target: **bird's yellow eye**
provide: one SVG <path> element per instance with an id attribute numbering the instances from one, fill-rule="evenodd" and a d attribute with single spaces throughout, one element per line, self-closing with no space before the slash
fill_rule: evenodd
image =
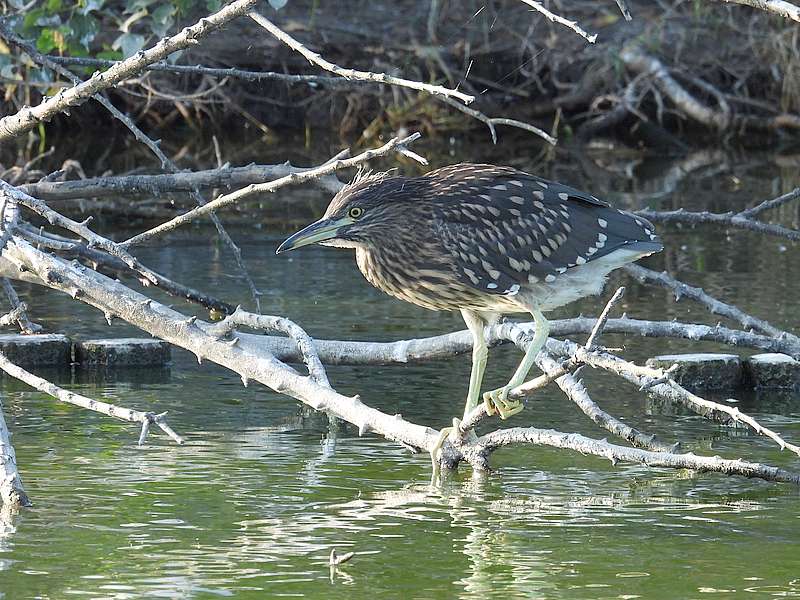
<path id="1" fill-rule="evenodd" d="M 357 219 L 362 216 L 362 215 L 364 211 L 362 208 L 358 207 L 353 207 L 349 209 L 348 214 L 349 218 Z"/>

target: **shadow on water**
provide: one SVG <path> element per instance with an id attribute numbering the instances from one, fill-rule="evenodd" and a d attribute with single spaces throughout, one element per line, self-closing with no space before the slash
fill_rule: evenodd
<path id="1" fill-rule="evenodd" d="M 180 447 L 153 431 L 145 447 L 136 447 L 139 428 L 60 404 L 13 381 L 3 378 L 4 403 L 25 485 L 36 506 L 19 514 L 0 513 L 0 598 L 212 598 L 317 597 L 478 598 L 685 598 L 707 594 L 800 597 L 796 488 L 763 482 L 621 465 L 560 451 L 527 447 L 502 450 L 492 458 L 496 473 L 478 482 L 464 469 L 439 488 L 429 486 L 430 460 L 372 435 L 360 438 L 348 426 L 336 426 L 262 387 L 243 388 L 237 376 L 176 349 L 170 369 L 112 373 L 60 371 L 40 374 L 82 394 L 138 409 L 170 412 L 170 422 L 189 442 Z M 436 334 L 464 327 L 457 315 L 428 312 L 388 298 L 364 282 L 348 252 L 313 247 L 288 257 L 273 256 L 282 232 L 243 229 L 235 233 L 269 312 L 292 317 L 316 337 L 387 340 Z M 623 205 L 720 210 L 737 209 L 797 185 L 796 176 L 770 156 L 738 161 L 717 154 L 646 164 L 609 154 L 585 163 L 560 163 L 543 174 L 598 191 Z M 729 230 L 665 230 L 666 251 L 648 262 L 790 330 L 800 324 L 794 298 L 800 297 L 800 274 L 794 245 Z M 462 403 L 470 370 L 467 356 L 437 363 L 397 367 L 331 368 L 330 377 L 341 393 L 359 393 L 374 406 L 435 427 L 445 426 Z M 750 432 L 720 428 L 694 416 L 660 410 L 633 388 L 599 373 L 586 373 L 587 386 L 603 408 L 640 428 L 700 453 L 751 458 L 797 470 L 797 460 Z M 227 255 L 204 229 L 164 248 L 142 248 L 141 260 L 169 276 L 234 302 L 249 301 Z M 19 288 L 37 319 L 46 314 L 48 327 L 81 337 L 141 335 L 121 322 L 107 328 L 101 314 L 70 299 L 24 287 Z M 631 316 L 716 323 L 703 309 L 614 276 L 629 287 L 624 309 Z M 509 424 L 530 424 L 605 437 L 555 391 L 548 388 Z M 742 396 L 740 406 L 793 441 L 800 440 L 800 406 L 795 395 L 763 391 Z M 606 342 L 638 360 L 653 354 L 717 348 L 710 344 L 608 336 Z M 504 383 L 519 357 L 511 347 L 492 349 L 486 386 Z M 326 563 L 332 546 L 356 556 L 331 574 Z M 560 311 L 557 316 L 597 313 L 598 301 L 590 298 Z M 796 205 L 778 215 L 786 225 L 798 223 Z"/>

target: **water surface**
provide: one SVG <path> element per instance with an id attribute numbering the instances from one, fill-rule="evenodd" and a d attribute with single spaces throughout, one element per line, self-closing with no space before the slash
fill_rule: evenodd
<path id="1" fill-rule="evenodd" d="M 63 371 L 39 373 L 81 394 L 140 409 L 169 411 L 170 422 L 189 441 L 178 447 L 156 431 L 140 449 L 135 427 L 58 403 L 14 381 L 3 378 L 3 399 L 25 485 L 36 506 L 17 515 L 5 515 L 0 528 L 0 598 L 255 598 L 288 597 L 351 598 L 609 598 L 800 597 L 800 525 L 797 488 L 765 482 L 623 465 L 562 451 L 530 447 L 508 448 L 493 456 L 494 475 L 474 482 L 465 468 L 440 487 L 429 486 L 430 460 L 382 439 L 337 426 L 257 384 L 244 389 L 238 376 L 175 349 L 171 369 L 101 375 Z M 284 233 L 269 227 L 234 231 L 263 296 L 264 311 L 291 317 L 317 337 L 388 340 L 437 334 L 464 327 L 457 315 L 428 312 L 383 296 L 361 279 L 348 252 L 316 247 L 276 257 L 273 252 Z M 796 247 L 784 241 L 736 232 L 664 230 L 668 250 L 649 262 L 783 327 L 797 330 L 800 281 Z M 667 176 L 675 163 L 663 160 L 639 169 L 640 178 L 594 178 L 585 170 L 560 163 L 548 174 L 599 191 L 622 204 L 721 210 L 743 207 L 798 184 L 769 158 L 753 169 L 751 161 L 727 164 L 718 176 L 682 180 L 674 190 Z M 331 379 L 341 393 L 360 393 L 367 402 L 416 422 L 442 427 L 461 409 L 469 374 L 468 356 L 427 365 L 330 368 Z M 718 427 L 692 415 L 664 414 L 633 388 L 598 372 L 585 375 L 591 393 L 606 410 L 645 430 L 697 452 L 758 460 L 798 470 L 800 462 L 756 435 Z M 249 300 L 226 252 L 204 228 L 160 248 L 141 249 L 141 260 L 165 274 L 236 303 Z M 54 293 L 19 286 L 35 317 L 51 328 L 77 336 L 128 336 L 136 331 L 120 322 L 108 327 L 100 314 Z M 643 287 L 619 277 L 612 282 L 629 285 L 624 308 L 630 316 L 717 322 L 693 303 L 676 303 L 668 291 Z M 555 390 L 549 389 L 512 421 L 606 437 Z M 742 407 L 795 442 L 800 441 L 800 399 L 790 393 L 743 394 Z M 610 335 L 604 339 L 634 357 L 717 346 L 676 341 L 627 339 Z M 511 347 L 492 350 L 486 386 L 504 384 L 520 356 Z M 357 556 L 333 574 L 326 565 L 332 547 Z M 596 313 L 601 301 L 589 298 L 554 316 Z M 788 226 L 797 221 L 796 207 L 780 215 Z"/>

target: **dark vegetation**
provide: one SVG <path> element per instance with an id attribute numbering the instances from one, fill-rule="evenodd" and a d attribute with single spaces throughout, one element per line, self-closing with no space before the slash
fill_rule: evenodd
<path id="1" fill-rule="evenodd" d="M 800 129 L 800 53 L 796 23 L 773 14 L 715 1 L 644 1 L 632 3 L 633 21 L 626 21 L 614 2 L 562 1 L 549 3 L 549 8 L 598 36 L 594 45 L 565 26 L 549 21 L 520 1 L 421 1 L 379 2 L 356 0 L 329 2 L 291 0 L 278 10 L 265 6 L 265 13 L 281 28 L 329 60 L 340 65 L 455 87 L 478 98 L 471 106 L 488 115 L 512 117 L 554 131 L 562 142 L 610 135 L 628 144 L 673 150 L 694 144 L 793 145 Z M 411 90 L 342 80 L 327 75 L 247 19 L 237 19 L 193 49 L 170 58 L 170 64 L 229 68 L 274 73 L 274 78 L 257 81 L 192 72 L 148 71 L 109 91 L 110 97 L 156 137 L 185 126 L 197 132 L 245 124 L 268 136 L 325 131 L 350 142 L 366 143 L 396 130 L 420 130 L 428 137 L 486 128 L 480 122 L 430 96 Z M 36 43 L 38 50 L 57 57 L 117 59 L 128 56 L 217 7 L 214 1 L 155 2 L 146 0 L 120 2 L 48 0 L 22 10 L 18 2 L 2 3 L 13 30 Z M 5 86 L 3 100 L 7 114 L 57 92 L 65 79 L 42 68 L 14 48 L 0 48 L 0 68 Z M 110 117 L 95 105 L 85 105 L 71 118 L 70 131 L 110 124 Z M 46 149 L 68 120 L 61 116 L 30 138 L 26 155 Z M 672 83 L 642 68 L 645 61 L 660 61 Z M 71 69 L 83 78 L 99 67 L 72 65 Z M 316 75 L 303 83 L 280 78 L 287 75 Z M 674 97 L 682 91 L 697 103 Z M 11 161 L 6 149 L 2 163 Z"/>

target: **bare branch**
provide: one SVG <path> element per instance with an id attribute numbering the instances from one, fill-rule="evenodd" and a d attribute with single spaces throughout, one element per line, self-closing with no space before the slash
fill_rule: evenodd
<path id="1" fill-rule="evenodd" d="M 787 448 L 800 457 L 800 447 L 787 442 L 777 433 L 759 424 L 755 419 L 741 412 L 738 408 L 707 400 L 690 392 L 671 380 L 666 383 L 653 383 L 665 377 L 663 370 L 639 366 L 604 351 L 589 351 L 573 342 L 565 341 L 548 340 L 548 349 L 564 356 L 574 357 L 588 365 L 610 371 L 641 387 L 646 387 L 650 392 L 687 408 L 700 415 L 715 421 L 727 424 L 734 423 L 744 423 L 757 433 L 773 440 L 782 449 Z"/>
<path id="2" fill-rule="evenodd" d="M 29 194 L 44 200 L 63 200 L 96 197 L 118 196 L 124 194 L 157 196 L 165 193 L 178 192 L 187 192 L 212 188 L 232 188 L 274 179 L 293 173 L 300 173 L 308 169 L 294 167 L 288 164 L 281 165 L 250 165 L 242 167 L 223 166 L 222 168 L 197 171 L 182 171 L 164 174 L 111 176 L 65 181 L 50 181 L 26 184 L 18 186 Z M 333 175 L 313 180 L 315 184 L 329 192 L 335 193 L 344 185 Z"/>
<path id="3" fill-rule="evenodd" d="M 254 194 L 259 193 L 273 192 L 287 185 L 305 182 L 334 172 L 339 169 L 355 166 L 379 156 L 382 156 L 399 147 L 407 145 L 420 137 L 419 132 L 401 139 L 396 137 L 379 148 L 372 150 L 368 150 L 352 158 L 338 160 L 298 173 L 293 173 L 270 182 L 259 184 L 252 184 L 234 192 L 219 197 L 200 207 L 191 210 L 153 228 L 137 235 L 120 244 L 123 248 L 139 244 L 173 230 L 198 218 L 235 203 Z"/>
<path id="4" fill-rule="evenodd" d="M 80 223 L 68 218 L 53 210 L 40 200 L 28 195 L 18 188 L 12 186 L 4 181 L 0 180 L 0 191 L 11 201 L 28 208 L 46 219 L 52 225 L 56 225 L 74 233 L 87 241 L 90 247 L 94 246 L 100 248 L 124 262 L 129 268 L 140 274 L 153 284 L 157 284 L 157 279 L 153 273 L 142 265 L 139 261 L 119 245 L 95 233 L 86 226 L 87 221 Z"/>
<path id="5" fill-rule="evenodd" d="M 63 402 L 71 404 L 125 421 L 146 424 L 155 423 L 177 443 L 182 444 L 184 439 L 174 432 L 166 423 L 161 415 L 124 408 L 116 405 L 92 399 L 61 388 L 44 379 L 37 376 L 23 369 L 10 361 L 4 354 L 0 353 L 0 367 L 4 372 L 36 389 L 53 397 Z M 142 444 L 142 438 L 138 442 Z"/>
<path id="6" fill-rule="evenodd" d="M 558 23 L 570 29 L 590 43 L 595 43 L 598 34 L 589 34 L 579 26 L 576 21 L 571 21 L 549 11 L 540 3 L 534 0 L 520 0 L 525 4 L 531 7 L 552 22 Z"/>
<path id="7" fill-rule="evenodd" d="M 628 6 L 627 5 L 626 0 L 616 0 L 616 3 L 626 21 L 632 21 L 632 16 Z"/>
<path id="8" fill-rule="evenodd" d="M 10 434 L 2 411 L 2 401 L 0 397 L 0 501 L 7 506 L 31 506 L 32 504 L 25 491 L 17 467 L 15 452 L 10 440 Z"/>
<path id="9" fill-rule="evenodd" d="M 800 338 L 782 330 L 759 318 L 750 315 L 733 305 L 721 301 L 711 296 L 698 287 L 690 286 L 674 278 L 665 272 L 659 273 L 635 264 L 629 264 L 622 268 L 640 282 L 646 284 L 655 284 L 670 289 L 674 292 L 676 301 L 684 297 L 690 298 L 704 305 L 712 313 L 727 317 L 739 322 L 746 328 L 755 330 L 771 336 L 778 337 L 784 336 L 800 346 Z"/>
<path id="10" fill-rule="evenodd" d="M 583 383 L 571 374 L 566 374 L 556 379 L 556 383 L 561 389 L 579 408 L 586 415 L 595 423 L 613 434 L 627 441 L 636 447 L 643 448 L 658 452 L 674 452 L 677 448 L 677 444 L 670 445 L 662 442 L 653 434 L 645 434 L 621 421 L 600 408 L 590 396 Z M 537 365 L 548 375 L 552 377 L 560 371 L 560 366 L 548 353 L 541 353 L 537 359 Z"/>
<path id="11" fill-rule="evenodd" d="M 751 208 L 740 211 L 737 215 L 741 217 L 751 218 L 767 210 L 776 208 L 796 199 L 800 198 L 800 188 L 795 188 L 795 189 L 787 193 L 772 199 L 766 200 Z"/>
<path id="12" fill-rule="evenodd" d="M 800 22 L 800 7 L 784 0 L 722 0 L 723 2 L 732 3 L 748 6 L 777 14 L 785 18 Z"/>
<path id="13" fill-rule="evenodd" d="M 666 65 L 655 57 L 648 54 L 635 42 L 624 47 L 619 55 L 626 66 L 634 72 L 652 77 L 655 84 L 683 113 L 696 121 L 718 131 L 724 131 L 733 125 L 747 126 L 765 130 L 775 130 L 785 128 L 800 129 L 800 117 L 792 114 L 781 114 L 766 118 L 755 118 L 748 115 L 736 116 L 724 110 L 716 110 L 704 104 L 694 96 L 671 75 Z M 701 86 L 707 89 L 711 85 L 704 81 Z M 714 96 L 722 97 L 715 91 Z"/>
<path id="14" fill-rule="evenodd" d="M 472 338 L 467 330 L 432 337 L 388 342 L 372 342 L 337 340 L 314 340 L 314 345 L 323 363 L 330 365 L 374 365 L 403 364 L 439 360 L 470 352 L 472 348 Z M 800 360 L 800 346 L 787 339 L 774 338 L 719 326 L 669 321 L 652 321 L 627 318 L 608 319 L 604 329 L 605 333 L 614 333 L 645 337 L 688 339 L 694 341 L 709 341 L 739 347 L 753 348 L 766 352 L 784 353 Z M 279 360 L 291 362 L 302 361 L 302 357 L 290 341 L 281 337 L 240 334 L 241 338 L 266 349 Z M 596 317 L 579 317 L 578 318 L 550 321 L 550 334 L 554 337 L 590 333 L 596 323 Z M 514 335 L 510 328 L 518 327 L 527 332 L 531 331 L 533 323 L 501 323 L 486 329 L 487 344 L 498 344 Z M 526 394 L 549 383 L 551 379 L 544 381 L 530 380 L 509 394 L 513 397 L 518 392 Z"/>
<path id="15" fill-rule="evenodd" d="M 234 331 L 237 326 L 245 326 L 255 329 L 279 331 L 286 334 L 293 340 L 302 356 L 312 379 L 321 385 L 330 387 L 327 375 L 310 336 L 297 324 L 286 318 L 266 315 L 257 315 L 243 310 L 239 307 L 235 312 L 216 325 L 207 328 L 208 332 L 218 338 L 226 337 Z"/>
<path id="16" fill-rule="evenodd" d="M 490 452 L 505 446 L 522 443 L 541 445 L 573 450 L 585 455 L 590 455 L 606 458 L 614 464 L 619 461 L 638 463 L 651 467 L 667 467 L 675 469 L 689 469 L 700 472 L 716 472 L 724 474 L 763 479 L 770 481 L 790 483 L 800 486 L 800 475 L 776 467 L 740 460 L 723 459 L 717 456 L 711 457 L 699 456 L 692 453 L 675 454 L 664 452 L 656 452 L 614 445 L 606 441 L 589 438 L 576 433 L 566 433 L 550 430 L 517 427 L 513 428 L 496 430 L 479 438 L 474 454 Z"/>
<path id="17" fill-rule="evenodd" d="M 788 239 L 794 241 L 800 241 L 800 231 L 773 224 L 764 223 L 733 212 L 721 213 L 711 213 L 707 211 L 697 212 L 686 211 L 681 209 L 670 211 L 640 210 L 635 213 L 653 222 L 666 223 L 679 223 L 692 225 L 705 224 L 712 224 L 728 226 Z"/>
<path id="18" fill-rule="evenodd" d="M 443 101 L 458 110 L 486 124 L 490 131 L 492 137 L 493 143 L 497 144 L 497 133 L 495 125 L 504 125 L 519 128 L 534 133 L 545 140 L 552 145 L 557 145 L 557 139 L 541 129 L 533 125 L 517 120 L 505 118 L 492 118 L 477 110 L 460 104 L 449 98 L 442 98 Z"/>
<path id="19" fill-rule="evenodd" d="M 183 74 L 205 75 L 217 78 L 234 78 L 249 81 L 281 81 L 287 83 L 296 83 L 305 84 L 312 88 L 323 87 L 347 90 L 351 90 L 355 88 L 363 89 L 364 81 L 353 82 L 339 77 L 312 75 L 296 75 L 274 72 L 254 71 L 231 68 L 213 68 L 200 65 L 173 65 L 162 61 L 145 67 L 147 71 L 165 72 Z M 48 56 L 52 61 L 59 64 L 95 67 L 112 67 L 119 61 L 84 57 L 68 57 Z"/>
<path id="20" fill-rule="evenodd" d="M 16 292 L 8 278 L 2 276 L 0 283 L 12 307 L 12 313 L 21 308 L 21 312 L 17 321 L 17 323 L 23 333 L 28 334 L 36 333 L 42 330 L 41 325 L 31 322 L 27 315 L 27 308 L 25 304 L 21 302 Z"/>
<path id="21" fill-rule="evenodd" d="M 298 41 L 276 26 L 270 21 L 258 13 L 249 11 L 248 16 L 259 25 L 265 29 L 277 39 L 306 58 L 310 62 L 319 66 L 323 69 L 345 78 L 376 82 L 418 90 L 427 92 L 436 96 L 457 98 L 466 104 L 473 102 L 474 97 L 460 92 L 436 85 L 427 84 L 420 82 L 391 76 L 384 73 L 380 74 L 341 67 L 324 59 L 317 53 L 311 51 Z"/>

